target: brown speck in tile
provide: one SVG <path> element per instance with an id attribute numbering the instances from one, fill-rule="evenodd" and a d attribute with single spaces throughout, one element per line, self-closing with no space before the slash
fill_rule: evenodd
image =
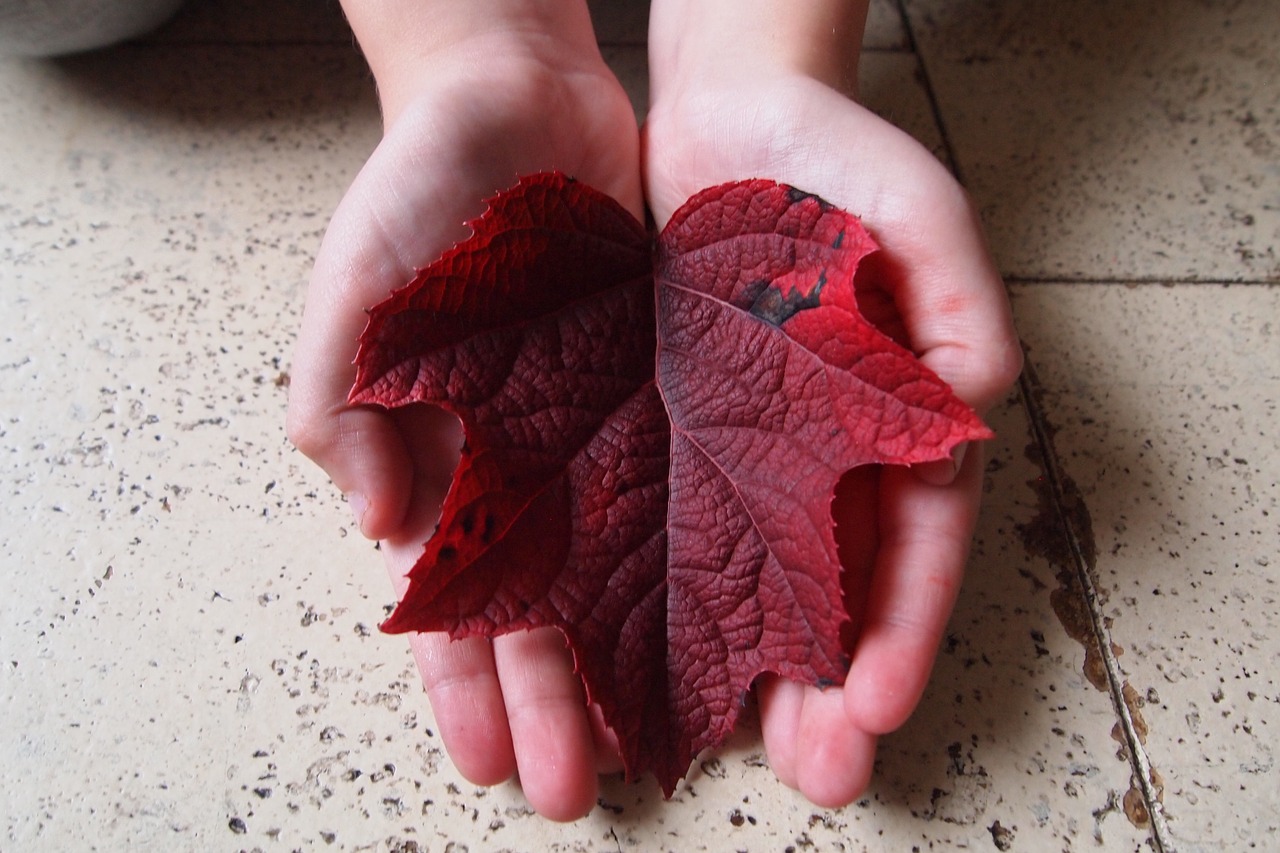
<path id="1" fill-rule="evenodd" d="M 1004 827 L 999 820 L 995 820 L 988 828 L 995 846 L 998 851 L 1008 851 L 1012 848 L 1015 837 L 1015 831 L 1010 828 Z"/>

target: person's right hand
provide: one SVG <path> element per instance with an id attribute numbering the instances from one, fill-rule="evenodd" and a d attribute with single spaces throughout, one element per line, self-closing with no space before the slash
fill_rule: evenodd
<path id="1" fill-rule="evenodd" d="M 599 55 L 584 4 L 558 3 L 536 15 L 503 23 L 495 1 L 488 15 L 449 0 L 441 5 L 412 0 L 400 10 L 408 16 L 433 12 L 422 26 L 443 43 L 435 44 L 402 22 L 388 22 L 370 5 L 352 4 L 348 12 L 378 81 L 386 134 L 333 215 L 315 264 L 293 366 L 287 430 L 295 445 L 324 469 L 346 497 L 363 535 L 379 540 L 398 594 L 405 590 L 405 578 L 431 534 L 461 446 L 456 419 L 421 405 L 388 411 L 347 405 L 356 341 L 367 319 L 365 312 L 468 233 L 463 223 L 483 212 L 483 200 L 514 184 L 518 176 L 552 169 L 563 171 L 612 196 L 643 220 L 636 121 L 628 98 Z M 561 634 L 551 628 L 500 637 L 451 642 L 441 634 L 412 635 L 411 641 L 444 744 L 462 775 L 479 785 L 496 784 L 518 772 L 527 798 L 537 811 L 554 819 L 571 819 L 586 813 L 595 803 L 598 770 L 617 768 L 617 759 L 597 715 L 589 710 Z M 483 31 L 461 36 L 448 28 L 454 12 Z"/>

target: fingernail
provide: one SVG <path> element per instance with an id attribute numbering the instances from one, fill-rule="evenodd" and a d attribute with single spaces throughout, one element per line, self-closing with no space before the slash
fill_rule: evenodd
<path id="1" fill-rule="evenodd" d="M 347 495 L 347 501 L 351 512 L 358 528 L 363 529 L 363 519 L 369 507 L 368 499 L 361 493 L 354 492 Z"/>
<path id="2" fill-rule="evenodd" d="M 951 453 L 954 469 L 954 473 L 958 473 L 963 463 L 968 446 L 968 442 L 962 442 L 954 447 Z"/>

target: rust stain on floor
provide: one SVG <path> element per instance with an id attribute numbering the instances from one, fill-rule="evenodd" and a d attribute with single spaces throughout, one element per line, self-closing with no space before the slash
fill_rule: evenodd
<path id="1" fill-rule="evenodd" d="M 1115 692 L 1109 674 L 1101 636 L 1108 622 L 1093 612 L 1089 596 L 1099 596 L 1099 604 L 1105 603 L 1093 578 L 1096 567 L 1097 549 L 1091 516 L 1082 492 L 1077 483 L 1055 463 L 1059 457 L 1053 442 L 1058 430 L 1044 418 L 1043 391 L 1028 355 L 1021 387 L 1033 429 L 1033 440 L 1025 448 L 1025 456 L 1043 473 L 1028 482 L 1037 497 L 1037 511 L 1030 521 L 1016 527 L 1028 554 L 1047 560 L 1055 571 L 1058 587 L 1050 592 L 1050 605 L 1067 635 L 1080 644 L 1086 656 L 1081 670 L 1087 681 L 1098 690 L 1112 694 L 1113 702 L 1123 702 L 1124 712 L 1113 727 L 1112 736 L 1120 745 L 1117 756 L 1135 768 L 1130 786 L 1121 799 L 1120 808 L 1132 825 L 1143 830 L 1151 827 L 1151 806 L 1163 803 L 1163 781 L 1157 771 L 1132 754 L 1131 739 L 1144 746 L 1150 729 L 1141 711 L 1144 704 L 1143 696 L 1125 680 Z M 1122 647 L 1107 640 L 1113 662 L 1125 652 Z M 1148 766 L 1146 785 L 1140 775 L 1142 766 Z"/>
<path id="2" fill-rule="evenodd" d="M 1085 652 L 1084 675 L 1093 686 L 1102 691 L 1108 690 L 1105 660 L 1094 628 L 1087 597 L 1074 560 L 1068 532 L 1062 522 L 1059 508 L 1068 515 L 1075 528 L 1089 570 L 1093 570 L 1096 551 L 1089 512 L 1078 487 L 1069 477 L 1063 476 L 1060 484 L 1063 494 L 1056 503 L 1051 480 L 1042 474 L 1028 482 L 1038 498 L 1037 512 L 1029 522 L 1018 526 L 1018 532 L 1028 554 L 1046 559 L 1054 568 L 1059 586 L 1050 592 L 1050 603 L 1060 623 L 1069 637 L 1081 644 Z M 1026 446 L 1026 456 L 1042 471 L 1047 463 L 1039 446 L 1034 441 Z"/>

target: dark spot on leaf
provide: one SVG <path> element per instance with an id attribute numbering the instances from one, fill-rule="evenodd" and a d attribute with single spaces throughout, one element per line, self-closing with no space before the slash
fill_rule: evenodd
<path id="1" fill-rule="evenodd" d="M 817 308 L 821 303 L 821 293 L 826 283 L 825 271 L 820 274 L 817 282 L 808 294 L 802 294 L 794 289 L 785 296 L 774 287 L 767 288 L 756 298 L 748 312 L 753 315 L 775 326 L 780 326 L 797 313 L 803 310 Z"/>
<path id="2" fill-rule="evenodd" d="M 790 203 L 795 204 L 799 204 L 812 199 L 824 210 L 832 208 L 831 204 L 817 195 L 792 187 L 787 187 L 787 198 Z"/>
<path id="3" fill-rule="evenodd" d="M 458 553 L 456 548 L 451 545 L 443 545 L 438 552 L 438 559 L 442 561 L 455 559 Z"/>

